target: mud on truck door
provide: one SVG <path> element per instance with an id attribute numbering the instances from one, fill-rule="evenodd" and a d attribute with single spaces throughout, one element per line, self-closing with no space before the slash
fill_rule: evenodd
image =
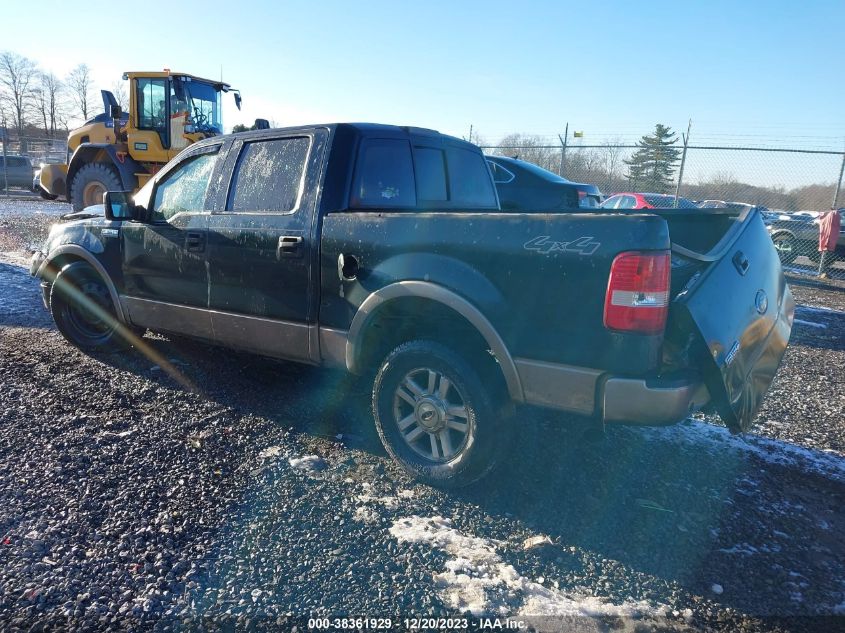
<path id="1" fill-rule="evenodd" d="M 150 217 L 144 222 L 125 222 L 121 228 L 125 301 L 132 322 L 136 325 L 204 338 L 213 338 L 208 312 L 207 237 L 208 213 L 212 176 L 218 163 L 219 145 L 207 146 L 188 155 L 161 175 L 153 185 L 147 208 Z"/>
<path id="2" fill-rule="evenodd" d="M 308 331 L 316 316 L 315 260 L 319 249 L 315 240 L 315 218 L 323 151 L 327 138 L 327 132 L 319 129 L 273 136 L 247 137 L 234 142 L 224 167 L 225 178 L 231 180 L 227 193 L 209 219 L 209 305 L 216 338 L 231 346 L 291 360 L 308 361 L 316 353 Z"/>
<path id="3" fill-rule="evenodd" d="M 707 255 L 699 255 L 678 247 L 672 248 L 681 255 L 700 260 L 704 265 L 691 279 L 673 303 L 674 316 L 687 331 L 695 331 L 700 335 L 701 357 L 698 361 L 715 406 L 726 425 L 735 433 L 749 430 L 784 354 L 790 336 L 794 311 L 794 301 L 785 280 L 778 254 L 769 237 L 759 212 L 754 209 L 738 219 L 736 224 Z"/>

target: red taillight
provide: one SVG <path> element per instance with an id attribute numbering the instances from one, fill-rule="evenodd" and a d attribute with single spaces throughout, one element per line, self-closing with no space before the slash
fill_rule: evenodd
<path id="1" fill-rule="evenodd" d="M 657 333 L 662 331 L 666 323 L 670 285 L 671 260 L 668 252 L 626 252 L 618 255 L 612 263 L 605 301 L 604 324 L 608 329 L 641 333 Z"/>

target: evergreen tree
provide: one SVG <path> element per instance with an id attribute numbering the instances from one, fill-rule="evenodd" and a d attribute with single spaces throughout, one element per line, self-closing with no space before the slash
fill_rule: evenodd
<path id="1" fill-rule="evenodd" d="M 668 127 L 657 123 L 653 135 L 644 135 L 638 143 L 638 148 L 631 158 L 624 161 L 628 166 L 628 172 L 626 176 L 632 190 L 637 191 L 660 193 L 671 193 L 673 189 L 674 172 L 681 153 L 680 149 L 674 145 L 678 140 L 677 134 Z"/>

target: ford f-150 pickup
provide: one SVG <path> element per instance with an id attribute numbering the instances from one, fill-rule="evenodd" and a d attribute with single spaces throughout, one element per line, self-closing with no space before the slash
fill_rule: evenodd
<path id="1" fill-rule="evenodd" d="M 660 425 L 678 422 L 703 405 L 715 409 L 733 432 L 747 431 L 773 379 L 790 337 L 794 305 L 776 253 L 757 210 L 679 210 L 502 213 L 485 158 L 476 146 L 430 130 L 370 124 L 333 124 L 219 136 L 187 148 L 134 195 L 109 191 L 99 216 L 95 210 L 53 227 L 42 250 L 33 256 L 32 273 L 42 280 L 43 299 L 64 337 L 85 351 L 100 352 L 136 345 L 145 329 L 189 336 L 281 359 L 334 367 L 372 377 L 372 410 L 378 432 L 389 454 L 414 476 L 437 486 L 463 485 L 483 477 L 504 454 L 518 420 L 510 414 L 520 402 L 580 414 L 600 425 L 614 423 Z"/>

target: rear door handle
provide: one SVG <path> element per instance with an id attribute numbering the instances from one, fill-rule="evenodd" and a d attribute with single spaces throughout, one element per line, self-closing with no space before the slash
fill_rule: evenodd
<path id="1" fill-rule="evenodd" d="M 277 249 L 277 259 L 300 257 L 302 256 L 302 251 L 303 237 L 287 235 L 279 237 Z"/>
<path id="2" fill-rule="evenodd" d="M 186 250 L 190 252 L 203 252 L 205 249 L 205 233 L 201 232 L 189 232 L 186 233 L 185 242 Z"/>

